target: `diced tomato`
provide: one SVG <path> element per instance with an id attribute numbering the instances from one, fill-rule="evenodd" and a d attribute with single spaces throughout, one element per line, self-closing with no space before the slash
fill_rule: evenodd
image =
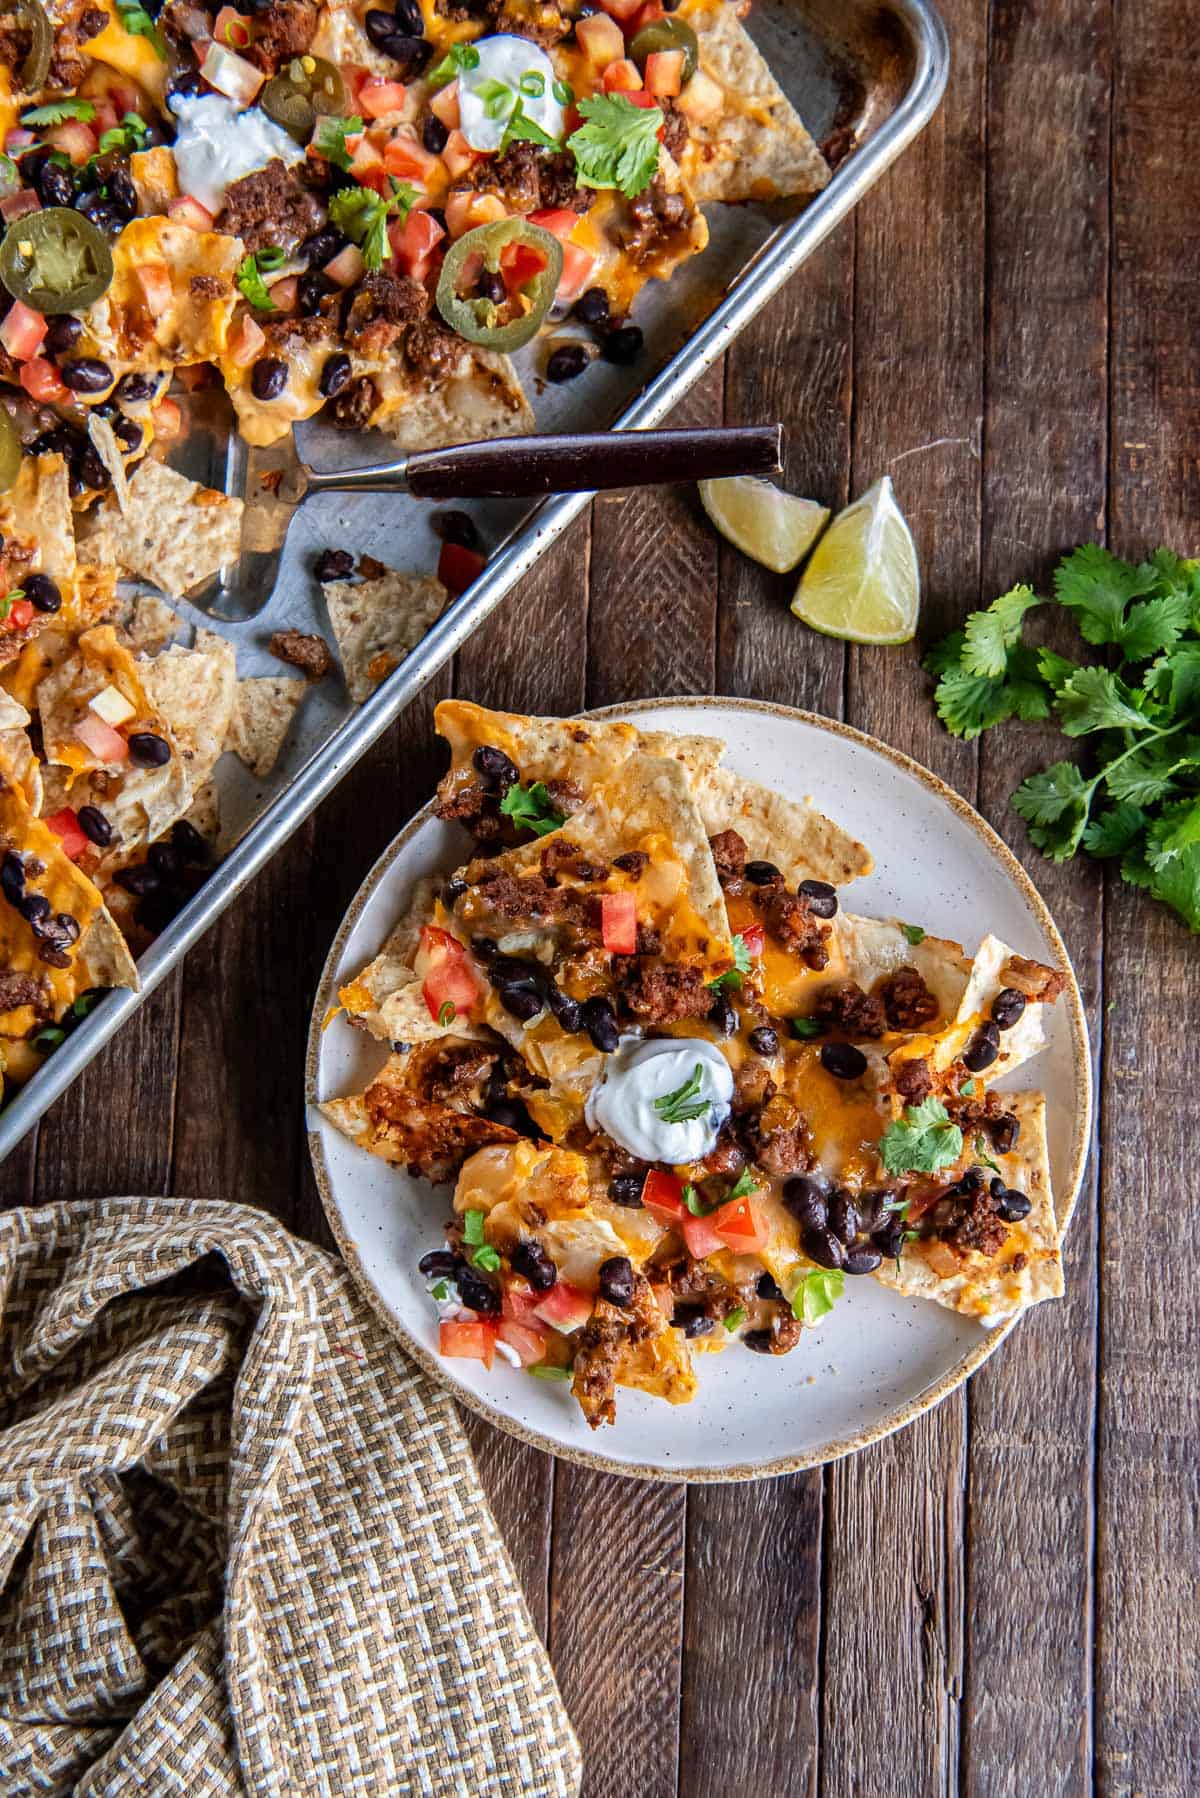
<path id="1" fill-rule="evenodd" d="M 363 83 L 358 92 L 357 104 L 365 118 L 379 118 L 389 114 L 403 111 L 406 104 L 406 89 L 402 83 L 377 79 L 370 79 Z"/>
<path id="2" fill-rule="evenodd" d="M 135 272 L 148 309 L 153 316 L 160 316 L 169 310 L 173 301 L 173 288 L 170 272 L 164 263 L 152 262 L 139 265 Z"/>
<path id="3" fill-rule="evenodd" d="M 18 377 L 21 386 L 34 401 L 43 404 L 53 404 L 62 403 L 69 399 L 69 391 L 61 380 L 54 365 L 45 358 L 35 357 L 20 366 Z"/>
<path id="4" fill-rule="evenodd" d="M 538 1318 L 562 1333 L 569 1333 L 585 1324 L 591 1315 L 595 1303 L 591 1294 L 560 1279 L 541 1299 L 534 1312 Z"/>
<path id="5" fill-rule="evenodd" d="M 288 314 L 293 313 L 297 308 L 299 280 L 298 276 L 288 276 L 274 283 L 269 289 L 270 297 L 278 312 Z"/>
<path id="6" fill-rule="evenodd" d="M 7 622 L 13 630 L 25 630 L 34 619 L 34 608 L 31 602 L 25 599 L 21 599 L 12 602 L 9 609 Z"/>
<path id="7" fill-rule="evenodd" d="M 657 98 L 678 96 L 682 88 L 685 54 L 681 49 L 651 53 L 646 59 L 645 76 L 645 88 Z"/>
<path id="8" fill-rule="evenodd" d="M 196 199 L 190 195 L 183 195 L 168 202 L 166 212 L 173 223 L 184 225 L 197 232 L 206 232 L 211 230 L 214 222 L 214 215 Z"/>
<path id="9" fill-rule="evenodd" d="M 759 1253 L 766 1247 L 769 1239 L 769 1231 L 752 1199 L 746 1196 L 721 1206 L 711 1219 L 718 1237 L 724 1245 L 739 1253 Z"/>
<path id="10" fill-rule="evenodd" d="M 367 175 L 375 171 L 383 171 L 383 157 L 382 152 L 365 133 L 359 136 L 354 145 L 351 163 L 351 172 L 360 182 Z M 347 139 L 348 147 L 351 140 Z"/>
<path id="11" fill-rule="evenodd" d="M 527 1367 L 542 1361 L 545 1357 L 548 1338 L 544 1331 L 529 1327 L 510 1319 L 502 1319 L 498 1329 L 498 1338 L 518 1354 L 521 1367 Z"/>
<path id="12" fill-rule="evenodd" d="M 45 821 L 48 827 L 59 837 L 64 853 L 74 862 L 88 846 L 89 840 L 80 826 L 77 814 L 74 809 L 68 806 L 46 817 Z"/>
<path id="13" fill-rule="evenodd" d="M 623 25 L 626 35 L 631 39 L 646 25 L 660 21 L 665 17 L 665 9 L 660 0 L 645 0 L 633 18 Z"/>
<path id="14" fill-rule="evenodd" d="M 14 223 L 20 218 L 41 210 L 41 202 L 34 189 L 24 188 L 0 200 L 0 217 L 6 225 Z"/>
<path id="15" fill-rule="evenodd" d="M 501 252 L 500 267 L 510 293 L 516 293 L 546 270 L 546 256 L 534 247 L 518 243 L 506 246 Z"/>
<path id="16" fill-rule="evenodd" d="M 427 268 L 431 253 L 447 233 L 442 224 L 427 211 L 412 210 L 403 224 L 394 221 L 389 232 L 394 255 L 403 271 L 420 279 Z"/>
<path id="17" fill-rule="evenodd" d="M 568 209 L 561 208 L 541 210 L 528 215 L 528 222 L 548 232 L 565 244 L 580 221 L 579 215 Z"/>
<path id="18" fill-rule="evenodd" d="M 445 1357 L 481 1360 L 490 1370 L 494 1359 L 496 1334 L 496 1327 L 481 1320 L 447 1319 L 440 1324 L 439 1351 Z"/>
<path id="19" fill-rule="evenodd" d="M 621 57 L 610 63 L 603 71 L 601 78 L 601 86 L 605 93 L 616 93 L 631 94 L 642 90 L 642 78 L 635 64 L 627 58 Z"/>
<path id="20" fill-rule="evenodd" d="M 589 283 L 596 261 L 596 257 L 577 244 L 567 243 L 563 245 L 563 270 L 556 293 L 557 299 L 566 302 L 574 300 Z"/>
<path id="21" fill-rule="evenodd" d="M 247 367 L 256 359 L 266 342 L 265 334 L 250 314 L 245 312 L 237 321 L 229 336 L 228 347 L 231 360 L 238 367 Z"/>
<path id="22" fill-rule="evenodd" d="M 127 740 L 94 713 L 88 712 L 74 727 L 74 735 L 96 758 L 99 763 L 109 764 L 126 762 L 129 754 Z"/>
<path id="23" fill-rule="evenodd" d="M 53 149 L 64 152 L 75 166 L 83 166 L 98 149 L 98 139 L 91 126 L 78 120 L 70 120 L 51 128 L 45 133 L 43 141 Z"/>
<path id="24" fill-rule="evenodd" d="M 603 894 L 601 901 L 602 945 L 611 952 L 623 955 L 635 955 L 637 948 L 637 928 L 636 897 L 631 891 Z"/>
<path id="25" fill-rule="evenodd" d="M 426 926 L 421 929 L 416 971 L 423 980 L 422 992 L 430 1015 L 435 1021 L 441 1021 L 444 1009 L 450 1007 L 449 1019 L 468 1015 L 480 998 L 480 989 L 469 964 L 463 946 L 450 934 L 434 926 Z"/>
<path id="26" fill-rule="evenodd" d="M 642 1206 L 661 1219 L 674 1223 L 680 1222 L 689 1216 L 682 1198 L 682 1184 L 676 1176 L 652 1168 L 646 1176 L 642 1192 Z"/>
<path id="27" fill-rule="evenodd" d="M 697 69 L 682 91 L 677 102 L 680 111 L 695 122 L 703 124 L 712 122 L 721 115 L 725 106 L 724 94 L 720 86 L 705 74 L 703 70 Z"/>
<path id="28" fill-rule="evenodd" d="M 742 942 L 748 954 L 753 958 L 760 958 L 763 953 L 765 939 L 763 927 L 757 923 L 750 926 L 741 932 Z"/>
<path id="29" fill-rule="evenodd" d="M 579 20 L 576 26 L 576 43 L 593 67 L 600 68 L 624 55 L 624 40 L 619 26 L 606 13 L 600 12 Z"/>
<path id="30" fill-rule="evenodd" d="M 602 0 L 603 10 L 613 18 L 623 22 L 630 20 L 637 14 L 643 4 L 643 0 Z"/>
<path id="31" fill-rule="evenodd" d="M 702 1260 L 727 1246 L 715 1226 L 715 1217 L 694 1217 L 689 1214 L 685 1218 L 682 1226 L 684 1239 L 689 1253 L 697 1260 Z"/>
<path id="32" fill-rule="evenodd" d="M 90 124 L 98 140 L 104 133 L 117 127 L 120 116 L 115 105 L 111 99 L 105 98 L 95 101 L 95 115 Z"/>
<path id="33" fill-rule="evenodd" d="M 643 89 L 635 91 L 625 92 L 622 97 L 638 108 L 645 109 L 654 109 L 658 103 L 655 97 Z"/>
<path id="34" fill-rule="evenodd" d="M 43 314 L 14 299 L 0 326 L 0 345 L 15 361 L 26 362 L 36 357 L 46 334 L 47 322 Z"/>
<path id="35" fill-rule="evenodd" d="M 414 138 L 402 133 L 396 133 L 384 147 L 383 156 L 384 166 L 388 174 L 402 180 L 426 182 L 438 165 L 438 157 L 425 150 Z"/>
<path id="36" fill-rule="evenodd" d="M 455 598 L 467 589 L 482 572 L 487 563 L 484 557 L 462 545 L 447 541 L 442 544 L 436 576 Z"/>
<path id="37" fill-rule="evenodd" d="M 534 1315 L 543 1296 L 522 1282 L 514 1281 L 504 1287 L 502 1294 L 502 1316 L 518 1323 L 527 1324 Z"/>
<path id="38" fill-rule="evenodd" d="M 25 128 L 17 127 L 10 130 L 5 134 L 4 147 L 7 154 L 13 157 L 17 157 L 37 142 L 37 136 L 35 132 Z"/>
<path id="39" fill-rule="evenodd" d="M 442 151 L 442 159 L 451 178 L 457 179 L 469 171 L 478 159 L 477 152 L 471 147 L 461 130 L 456 128 L 451 130 L 448 140 Z"/>
<path id="40" fill-rule="evenodd" d="M 339 286 L 345 288 L 356 285 L 362 278 L 365 271 L 365 266 L 360 248 L 353 244 L 349 244 L 328 262 L 323 265 L 322 272 Z"/>
<path id="41" fill-rule="evenodd" d="M 181 408 L 174 399 L 167 397 L 160 400 L 154 408 L 151 415 L 156 438 L 161 442 L 172 441 L 183 432 L 183 417 Z"/>
<path id="42" fill-rule="evenodd" d="M 237 51 L 245 50 L 252 41 L 253 33 L 251 20 L 229 5 L 223 5 L 217 13 L 212 30 L 212 37 L 219 44 Z"/>
<path id="43" fill-rule="evenodd" d="M 461 124 L 458 82 L 455 80 L 431 96 L 428 103 L 431 111 L 450 132 L 458 130 Z"/>

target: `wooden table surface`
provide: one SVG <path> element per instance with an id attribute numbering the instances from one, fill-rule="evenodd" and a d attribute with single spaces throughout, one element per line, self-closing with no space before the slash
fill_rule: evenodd
<path id="1" fill-rule="evenodd" d="M 250 1201 L 327 1243 L 301 1128 L 303 1043 L 317 972 L 342 911 L 374 856 L 430 791 L 441 766 L 429 723 L 434 699 L 452 691 L 500 706 L 557 713 L 643 695 L 716 692 L 787 702 L 844 719 L 911 753 L 975 802 L 1025 860 L 1064 930 L 1088 1004 L 1100 1079 L 1099 1143 L 1066 1249 L 1068 1298 L 1039 1308 L 969 1386 L 900 1435 L 826 1469 L 753 1485 L 669 1488 L 580 1471 L 470 1421 L 480 1464 L 584 1746 L 589 1798 L 761 1798 L 762 1794 L 1179 1794 L 1200 1792 L 1196 1627 L 1199 1284 L 1184 1274 L 1176 1215 L 1196 1192 L 1198 948 L 1171 915 L 1084 863 L 1059 871 L 1032 853 L 1006 799 L 1025 772 L 1049 758 L 1040 728 L 1010 725 L 975 747 L 951 740 L 936 722 L 916 650 L 858 651 L 807 633 L 786 612 L 787 586 L 718 543 L 688 490 L 603 497 L 238 903 L 3 1168 L 3 1200 L 167 1191 Z M 788 487 L 838 505 L 890 471 L 922 552 L 926 639 L 1019 578 L 1043 582 L 1063 549 L 1096 537 L 1123 553 L 1200 548 L 1200 166 L 1195 150 L 1196 34 L 1189 0 L 943 0 L 955 58 L 947 101 L 928 131 L 687 400 L 680 423 L 784 419 L 789 431 Z"/>

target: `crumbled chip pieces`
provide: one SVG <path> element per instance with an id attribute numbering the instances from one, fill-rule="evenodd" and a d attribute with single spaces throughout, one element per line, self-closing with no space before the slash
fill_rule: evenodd
<path id="1" fill-rule="evenodd" d="M 244 503 L 197 484 L 154 459 L 140 462 L 129 481 L 128 509 L 122 514 L 112 496 L 100 501 L 88 539 L 93 555 L 99 550 L 109 553 L 120 568 L 168 594 L 183 594 L 209 581 L 239 555 Z"/>
<path id="2" fill-rule="evenodd" d="M 256 677 L 239 681 L 227 744 L 258 779 L 266 778 L 274 767 L 293 718 L 306 692 L 307 683 L 300 678 Z"/>
<path id="3" fill-rule="evenodd" d="M 440 616 L 448 597 L 446 589 L 434 577 L 416 576 L 388 570 L 384 574 L 358 583 L 331 582 L 323 590 L 346 682 L 352 699 L 360 704 L 421 640 Z"/>

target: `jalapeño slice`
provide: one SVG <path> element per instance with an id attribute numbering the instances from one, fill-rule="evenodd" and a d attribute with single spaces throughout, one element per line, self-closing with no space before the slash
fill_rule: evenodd
<path id="1" fill-rule="evenodd" d="M 436 291 L 436 304 L 444 320 L 466 341 L 503 352 L 518 348 L 533 339 L 553 304 L 563 267 L 562 245 L 553 235 L 522 217 L 512 217 L 475 228 L 456 241 L 446 255 Z M 500 271 L 502 253 L 511 246 L 534 251 L 544 259 L 544 265 L 520 284 L 517 297 L 499 302 L 474 294 L 459 294 L 458 287 L 473 256 L 482 258 L 482 270 L 494 275 Z M 514 304 L 519 308 L 515 316 L 502 321 L 502 313 Z"/>
<path id="2" fill-rule="evenodd" d="M 320 57 L 305 54 L 294 58 L 264 87 L 259 102 L 262 110 L 299 142 L 308 143 L 318 114 L 340 115 L 345 111 L 347 96 L 340 72 L 333 64 Z"/>
<path id="3" fill-rule="evenodd" d="M 19 21 L 29 29 L 31 34 L 31 47 L 19 75 L 20 89 L 25 94 L 35 94 L 44 86 L 49 70 L 53 51 L 54 27 L 39 0 L 21 0 L 16 10 Z"/>
<path id="4" fill-rule="evenodd" d="M 653 53 L 682 50 L 684 54 L 683 77 L 684 85 L 695 74 L 698 64 L 698 44 L 696 34 L 687 23 L 675 17 L 665 17 L 642 27 L 631 40 L 628 53 L 640 71 L 644 72 L 647 59 Z"/>
<path id="5" fill-rule="evenodd" d="M 8 492 L 15 484 L 19 475 L 22 457 L 22 448 L 18 431 L 7 409 L 0 403 L 0 492 Z"/>
<path id="6" fill-rule="evenodd" d="M 12 296 L 47 316 L 86 309 L 107 290 L 113 275 L 113 261 L 107 240 L 97 226 L 82 214 L 68 207 L 51 207 L 21 217 L 10 226 L 0 245 L 0 280 Z"/>

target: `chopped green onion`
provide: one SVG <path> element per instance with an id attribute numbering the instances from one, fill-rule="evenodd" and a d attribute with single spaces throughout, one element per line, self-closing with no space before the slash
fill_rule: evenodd
<path id="1" fill-rule="evenodd" d="M 747 1314 L 745 1306 L 738 1306 L 727 1314 L 723 1320 L 726 1331 L 733 1333 L 746 1319 Z"/>
<path id="2" fill-rule="evenodd" d="M 501 1264 L 500 1257 L 497 1251 L 489 1245 L 484 1245 L 473 1252 L 472 1259 L 474 1265 L 489 1272 L 494 1272 L 498 1270 Z"/>
<path id="3" fill-rule="evenodd" d="M 439 1008 L 437 1020 L 440 1026 L 445 1027 L 454 1020 L 457 1014 L 455 1003 L 450 1000 L 445 1000 Z"/>
<path id="4" fill-rule="evenodd" d="M 793 1036 L 802 1040 L 812 1039 L 821 1036 L 824 1032 L 824 1027 L 816 1018 L 804 1017 L 796 1017 L 789 1022 Z"/>
<path id="5" fill-rule="evenodd" d="M 539 1363 L 532 1366 L 527 1370 L 533 1377 L 548 1381 L 565 1382 L 572 1380 L 572 1368 L 545 1363 Z"/>
<path id="6" fill-rule="evenodd" d="M 463 1221 L 464 1225 L 464 1241 L 471 1246 L 478 1246 L 483 1244 L 485 1240 L 484 1232 L 485 1212 L 480 1209 L 472 1209 L 465 1212 Z"/>

